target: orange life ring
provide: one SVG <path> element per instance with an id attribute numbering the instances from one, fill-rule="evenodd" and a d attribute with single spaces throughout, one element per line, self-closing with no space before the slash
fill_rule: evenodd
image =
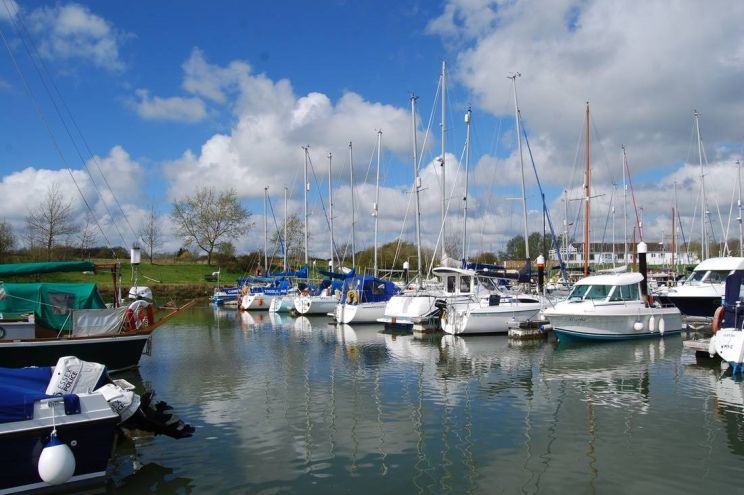
<path id="1" fill-rule="evenodd" d="M 720 331 L 725 310 L 723 306 L 719 306 L 715 311 L 711 325 L 712 332 L 715 334 L 719 329 Z"/>
<path id="2" fill-rule="evenodd" d="M 152 304 L 142 300 L 137 300 L 130 305 L 125 313 L 124 319 L 126 326 L 129 330 L 137 331 L 148 327 L 154 323 L 153 309 Z"/>

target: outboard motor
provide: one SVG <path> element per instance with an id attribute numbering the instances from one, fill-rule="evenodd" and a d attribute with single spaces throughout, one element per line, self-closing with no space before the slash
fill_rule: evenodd
<path id="1" fill-rule="evenodd" d="M 447 301 L 443 299 L 436 299 L 434 305 L 438 310 L 439 315 L 441 315 L 443 311 L 445 311 L 447 307 Z"/>

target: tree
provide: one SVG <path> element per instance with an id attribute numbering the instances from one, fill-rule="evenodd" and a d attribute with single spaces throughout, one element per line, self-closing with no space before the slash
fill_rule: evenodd
<path id="1" fill-rule="evenodd" d="M 53 250 L 59 240 L 76 232 L 77 227 L 72 220 L 71 201 L 65 199 L 56 184 L 48 188 L 45 200 L 26 216 L 27 233 L 32 248 L 36 246 L 46 249 L 47 260 L 51 260 Z"/>
<path id="2" fill-rule="evenodd" d="M 139 234 L 147 250 L 149 256 L 150 264 L 153 264 L 153 256 L 154 250 L 162 246 L 163 240 L 160 227 L 158 222 L 159 218 L 155 211 L 154 206 L 151 205 L 146 221 L 140 230 Z"/>
<path id="3" fill-rule="evenodd" d="M 88 213 L 85 219 L 85 223 L 77 234 L 77 238 L 81 252 L 84 254 L 93 248 L 97 240 L 97 224 L 92 214 Z"/>
<path id="4" fill-rule="evenodd" d="M 9 254 L 14 248 L 16 244 L 16 239 L 11 226 L 8 222 L 2 221 L 0 224 L 0 262 L 6 262 Z"/>
<path id="5" fill-rule="evenodd" d="M 172 204 L 171 218 L 175 222 L 177 235 L 182 238 L 187 246 L 194 244 L 207 254 L 207 264 L 211 265 L 212 254 L 219 241 L 226 237 L 231 239 L 240 237 L 254 226 L 249 222 L 251 214 L 240 205 L 235 191 L 231 189 L 225 192 L 216 193 L 213 188 L 201 188 L 193 196 L 189 196 Z"/>
<path id="6" fill-rule="evenodd" d="M 521 235 L 517 235 L 508 241 L 504 252 L 499 254 L 502 259 L 518 260 L 517 259 L 523 260 L 526 259 L 524 237 Z M 528 243 L 529 241 L 530 258 L 535 259 L 538 255 L 542 254 L 542 236 L 539 232 L 534 232 L 529 234 Z"/>

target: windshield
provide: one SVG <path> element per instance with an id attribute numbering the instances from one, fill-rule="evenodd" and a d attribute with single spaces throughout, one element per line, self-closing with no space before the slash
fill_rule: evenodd
<path id="1" fill-rule="evenodd" d="M 576 285 L 569 295 L 568 299 L 572 301 L 585 300 L 603 300 L 607 298 L 614 286 L 610 285 Z"/>
<path id="2" fill-rule="evenodd" d="M 591 286 L 587 285 L 575 285 L 573 289 L 570 293 L 568 297 L 569 300 L 574 301 L 582 300 L 584 296 Z"/>

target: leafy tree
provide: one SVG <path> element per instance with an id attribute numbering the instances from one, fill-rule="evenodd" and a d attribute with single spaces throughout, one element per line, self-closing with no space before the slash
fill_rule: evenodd
<path id="1" fill-rule="evenodd" d="M 241 237 L 251 229 L 253 225 L 249 221 L 252 214 L 241 206 L 234 189 L 218 193 L 212 188 L 201 188 L 192 196 L 188 196 L 181 200 L 175 201 L 172 205 L 171 217 L 176 225 L 177 235 L 182 238 L 187 246 L 195 245 L 207 254 L 207 264 L 211 265 L 212 255 L 217 244 L 224 238 L 232 239 Z"/>
<path id="2" fill-rule="evenodd" d="M 149 256 L 150 264 L 153 264 L 153 258 L 154 250 L 162 246 L 163 242 L 163 238 L 160 227 L 158 222 L 159 218 L 153 206 L 151 206 L 145 223 L 140 230 L 139 234 L 147 250 Z"/>
<path id="3" fill-rule="evenodd" d="M 48 189 L 46 197 L 37 207 L 29 212 L 26 218 L 27 233 L 31 247 L 40 247 L 46 250 L 47 260 L 51 260 L 54 247 L 58 244 L 60 239 L 77 232 L 77 227 L 72 220 L 71 201 L 65 199 L 56 183 Z"/>
<path id="4" fill-rule="evenodd" d="M 16 239 L 11 226 L 8 222 L 2 221 L 0 224 L 0 262 L 6 262 L 9 254 L 15 247 L 16 243 Z"/>
<path id="5" fill-rule="evenodd" d="M 517 235 L 508 241 L 504 252 L 500 253 L 500 257 L 503 259 L 517 260 L 518 259 L 522 260 L 526 258 L 524 238 L 522 235 Z M 542 253 L 542 236 L 539 232 L 534 232 L 529 235 L 528 241 L 529 245 L 530 257 L 534 259 L 540 254 Z"/>

